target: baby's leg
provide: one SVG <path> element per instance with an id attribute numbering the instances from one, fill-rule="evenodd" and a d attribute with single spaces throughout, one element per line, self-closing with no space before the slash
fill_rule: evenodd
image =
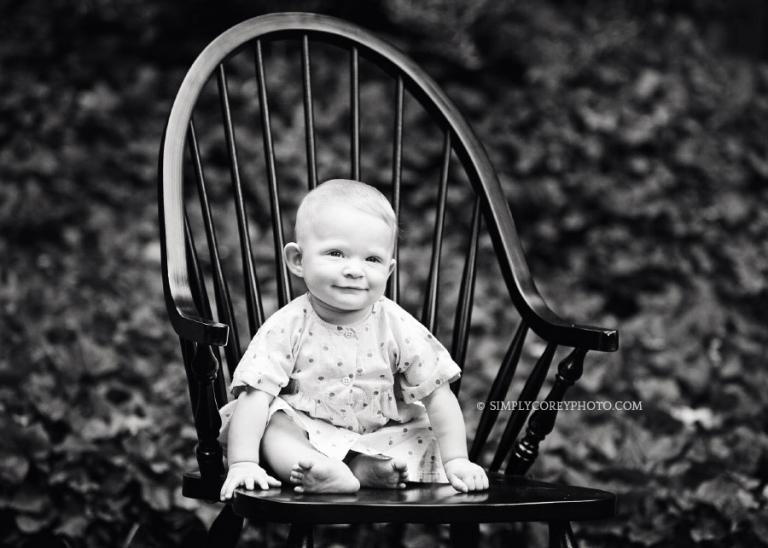
<path id="1" fill-rule="evenodd" d="M 280 479 L 295 484 L 294 490 L 298 492 L 319 492 L 346 493 L 359 491 L 360 482 L 343 462 L 327 457 L 312 447 L 304 431 L 298 426 L 282 411 L 278 411 L 270 419 L 261 442 L 263 456 L 266 462 Z"/>
<path id="2" fill-rule="evenodd" d="M 350 462 L 349 466 L 352 472 L 363 487 L 383 488 L 402 489 L 406 487 L 405 482 L 407 478 L 408 472 L 406 463 L 398 459 L 388 458 L 384 459 L 372 457 L 364 454 L 359 454 Z"/>

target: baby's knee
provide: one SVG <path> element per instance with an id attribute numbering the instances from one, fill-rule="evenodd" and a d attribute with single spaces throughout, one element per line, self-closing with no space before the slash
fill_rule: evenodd
<path id="1" fill-rule="evenodd" d="M 277 411 L 272 416 L 267 423 L 264 436 L 271 435 L 286 436 L 309 439 L 307 433 L 300 427 L 283 411 Z"/>

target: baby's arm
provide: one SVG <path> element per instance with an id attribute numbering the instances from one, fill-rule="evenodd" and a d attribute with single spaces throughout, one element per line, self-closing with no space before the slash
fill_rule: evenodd
<path id="1" fill-rule="evenodd" d="M 489 484 L 487 476 L 481 467 L 469 461 L 467 455 L 465 426 L 462 413 L 457 400 L 448 384 L 444 384 L 423 399 L 431 425 L 438 441 L 443 465 L 449 481 L 454 488 L 463 492 L 487 489 Z"/>
<path id="2" fill-rule="evenodd" d="M 253 489 L 257 485 L 262 489 L 267 489 L 271 486 L 279 486 L 281 482 L 268 474 L 259 464 L 259 453 L 260 443 L 266 427 L 269 407 L 273 396 L 261 390 L 242 391 L 239 396 L 229 425 L 228 440 L 228 456 L 229 470 L 220 493 L 221 501 L 232 497 L 235 489 L 242 485 L 249 489 Z"/>

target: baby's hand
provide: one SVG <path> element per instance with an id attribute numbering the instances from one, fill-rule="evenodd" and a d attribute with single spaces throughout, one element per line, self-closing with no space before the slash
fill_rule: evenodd
<path id="1" fill-rule="evenodd" d="M 257 463 L 253 462 L 237 462 L 229 466 L 228 473 L 221 490 L 220 497 L 222 501 L 231 499 L 236 488 L 242 485 L 248 490 L 252 490 L 257 486 L 261 489 L 267 489 L 280 486 L 280 481 L 273 477 L 267 474 L 265 470 Z"/>
<path id="2" fill-rule="evenodd" d="M 479 465 L 473 463 L 466 458 L 461 457 L 450 460 L 444 464 L 444 468 L 449 481 L 454 488 L 461 492 L 475 491 L 488 489 L 489 485 L 489 481 L 485 472 Z"/>

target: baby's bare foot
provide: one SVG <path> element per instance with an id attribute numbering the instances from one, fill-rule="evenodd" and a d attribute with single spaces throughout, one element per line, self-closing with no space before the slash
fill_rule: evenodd
<path id="1" fill-rule="evenodd" d="M 297 492 L 320 493 L 352 493 L 359 490 L 360 484 L 358 480 L 343 462 L 327 458 L 319 459 L 308 459 L 299 461 L 292 469 L 290 475 L 290 482 L 296 485 L 293 490 Z"/>
<path id="2" fill-rule="evenodd" d="M 406 463 L 397 459 L 383 459 L 361 454 L 354 458 L 350 464 L 350 469 L 360 482 L 361 486 L 366 487 L 400 489 L 405 488 L 408 472 Z"/>

